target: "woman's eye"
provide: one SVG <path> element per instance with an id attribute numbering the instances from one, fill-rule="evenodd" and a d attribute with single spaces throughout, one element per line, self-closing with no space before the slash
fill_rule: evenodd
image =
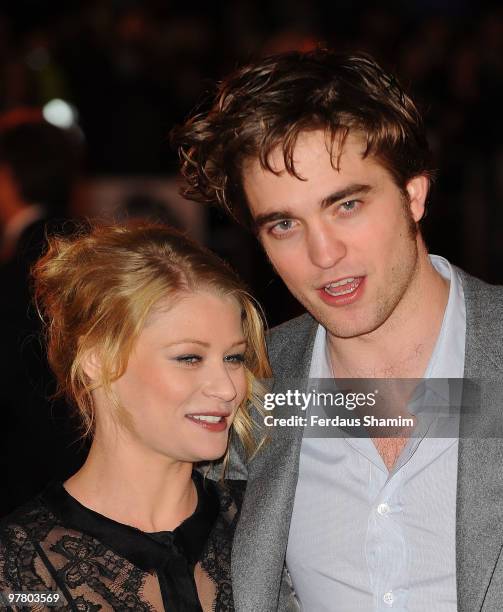
<path id="1" fill-rule="evenodd" d="M 203 359 L 198 355 L 193 354 L 189 354 L 187 355 L 183 355 L 176 357 L 176 361 L 187 364 L 188 365 L 194 365 L 200 362 Z"/>
<path id="2" fill-rule="evenodd" d="M 224 361 L 228 363 L 236 364 L 240 364 L 244 363 L 245 359 L 245 355 L 243 354 L 233 354 L 235 355 L 230 355 L 225 357 Z"/>

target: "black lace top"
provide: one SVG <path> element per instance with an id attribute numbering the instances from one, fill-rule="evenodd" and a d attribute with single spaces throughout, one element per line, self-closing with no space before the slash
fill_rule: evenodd
<path id="1" fill-rule="evenodd" d="M 194 514 L 172 532 L 146 533 L 103 516 L 83 506 L 66 492 L 61 484 L 52 484 L 45 492 L 1 522 L 0 527 L 0 592 L 35 591 L 56 590 L 61 596 L 55 609 L 88 612 L 111 610 L 194 612 L 208 611 L 229 612 L 234 610 L 231 587 L 230 562 L 232 539 L 245 484 L 240 481 L 226 481 L 225 485 L 205 480 L 195 471 L 194 479 L 198 492 L 198 503 Z M 42 605 L 31 610 L 45 610 Z"/>

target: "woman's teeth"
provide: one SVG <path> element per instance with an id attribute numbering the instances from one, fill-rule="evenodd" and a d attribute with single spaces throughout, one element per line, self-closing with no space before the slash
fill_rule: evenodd
<path id="1" fill-rule="evenodd" d="M 218 423 L 225 417 L 221 416 L 197 415 L 196 415 L 188 415 L 193 419 L 210 423 Z"/>

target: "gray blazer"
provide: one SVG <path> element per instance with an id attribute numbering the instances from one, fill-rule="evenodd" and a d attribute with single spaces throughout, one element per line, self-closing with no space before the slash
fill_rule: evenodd
<path id="1" fill-rule="evenodd" d="M 240 520 L 236 530 L 232 556 L 232 574 L 235 605 L 238 612 L 269 612 L 292 609 L 292 598 L 284 563 L 298 473 L 302 431 L 300 427 L 273 428 L 269 442 L 245 467 L 235 459 L 233 477 L 249 478 Z M 481 396 L 481 411 L 474 424 L 477 436 L 463 438 L 464 419 L 461 423 L 458 466 L 456 543 L 458 602 L 458 612 L 502 612 L 503 606 L 503 408 L 490 384 L 485 384 Z M 465 359 L 465 378 L 503 382 L 503 287 L 490 286 L 460 271 L 465 292 L 467 324 Z M 308 376 L 317 323 L 307 314 L 273 329 L 269 339 L 269 353 L 275 376 L 274 390 Z"/>

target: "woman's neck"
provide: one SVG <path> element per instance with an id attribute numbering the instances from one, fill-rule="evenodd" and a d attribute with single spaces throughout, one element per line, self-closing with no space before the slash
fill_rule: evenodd
<path id="1" fill-rule="evenodd" d="M 171 531 L 187 518 L 192 515 L 197 505 L 197 493 L 191 477 L 193 467 L 192 463 L 172 460 L 134 443 L 124 444 L 122 440 L 111 441 L 102 439 L 97 433 L 86 461 L 80 470 L 64 483 L 65 489 L 83 505 L 115 521 L 135 527 L 145 532 Z"/>

